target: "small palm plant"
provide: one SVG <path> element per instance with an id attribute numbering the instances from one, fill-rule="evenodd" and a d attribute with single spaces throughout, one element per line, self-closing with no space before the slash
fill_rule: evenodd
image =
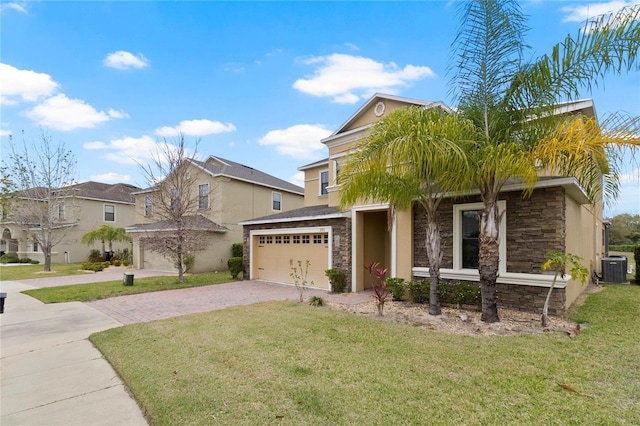
<path id="1" fill-rule="evenodd" d="M 557 279 L 559 275 L 563 278 L 566 276 L 566 271 L 568 264 L 572 265 L 570 273 L 572 279 L 579 279 L 584 286 L 589 271 L 580 262 L 582 258 L 573 254 L 553 251 L 547 253 L 548 258 L 544 263 L 541 268 L 544 271 L 552 269 L 555 273 L 544 304 L 542 317 L 541 319 L 542 327 L 547 327 L 549 301 Z"/>

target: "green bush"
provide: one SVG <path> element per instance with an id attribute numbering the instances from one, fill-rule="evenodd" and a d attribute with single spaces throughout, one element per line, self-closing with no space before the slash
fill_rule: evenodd
<path id="1" fill-rule="evenodd" d="M 0 257 L 0 263 L 6 264 L 9 263 L 20 263 L 20 259 L 16 253 L 6 253 Z"/>
<path id="2" fill-rule="evenodd" d="M 309 299 L 309 303 L 311 306 L 315 306 L 317 307 L 325 305 L 323 304 L 325 303 L 323 298 L 318 296 L 313 296 Z"/>
<path id="3" fill-rule="evenodd" d="M 117 259 L 113 261 L 113 265 L 117 267 L 121 266 L 122 262 L 118 259 Z"/>
<path id="4" fill-rule="evenodd" d="M 123 263 L 122 261 L 123 266 L 127 267 L 131 264 L 129 260 L 123 260 Z"/>
<path id="5" fill-rule="evenodd" d="M 481 305 L 481 291 L 480 286 L 464 283 L 451 283 L 443 282 L 439 284 L 440 303 L 460 305 Z"/>
<path id="6" fill-rule="evenodd" d="M 193 271 L 194 263 L 195 265 L 195 256 L 191 255 L 187 255 L 183 260 L 183 263 L 185 268 L 185 272 L 189 273 Z"/>
<path id="7" fill-rule="evenodd" d="M 631 244 L 621 244 L 619 245 L 609 245 L 609 249 L 610 251 L 619 252 L 624 252 L 629 253 L 634 252 L 636 246 L 635 246 Z"/>
<path id="8" fill-rule="evenodd" d="M 346 277 L 345 272 L 339 269 L 335 268 L 331 269 L 325 270 L 325 274 L 329 279 L 331 286 L 331 291 L 335 293 L 339 293 L 343 292 L 346 286 Z"/>
<path id="9" fill-rule="evenodd" d="M 243 243 L 233 243 L 232 248 L 232 257 L 238 257 L 242 258 L 243 256 Z"/>
<path id="10" fill-rule="evenodd" d="M 41 262 L 38 260 L 32 260 L 31 259 L 30 264 L 35 264 L 33 265 L 38 264 Z"/>
<path id="11" fill-rule="evenodd" d="M 103 271 L 104 269 L 110 265 L 109 262 L 84 262 L 82 265 L 82 269 L 85 270 L 97 272 Z"/>
<path id="12" fill-rule="evenodd" d="M 19 259 L 19 263 L 24 264 L 30 263 L 31 261 L 31 259 L 27 257 L 25 258 L 21 258 Z"/>
<path id="13" fill-rule="evenodd" d="M 429 302 L 429 296 L 430 286 L 428 281 L 424 280 L 414 280 L 409 282 L 407 286 L 409 293 L 410 300 L 414 303 L 419 303 L 423 304 Z"/>
<path id="14" fill-rule="evenodd" d="M 233 257 L 229 259 L 228 258 L 227 266 L 228 264 L 229 271 L 233 279 L 237 279 L 238 276 L 241 271 L 242 273 L 243 267 L 243 261 L 242 257 Z"/>
<path id="15" fill-rule="evenodd" d="M 407 282 L 402 278 L 387 278 L 386 282 L 392 297 L 392 301 L 400 301 L 404 299 L 404 295 L 407 287 Z"/>
<path id="16" fill-rule="evenodd" d="M 636 284 L 640 284 L 640 245 L 636 245 L 633 251 L 635 260 L 635 278 Z"/>

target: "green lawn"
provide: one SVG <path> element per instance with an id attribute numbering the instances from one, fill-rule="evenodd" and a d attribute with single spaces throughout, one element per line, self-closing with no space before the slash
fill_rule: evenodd
<path id="1" fill-rule="evenodd" d="M 227 272 L 219 273 L 204 273 L 185 276 L 184 283 L 179 283 L 176 276 L 159 276 L 134 279 L 134 286 L 124 286 L 122 280 L 95 283 L 71 285 L 36 289 L 23 291 L 23 293 L 38 299 L 45 303 L 54 303 L 74 301 L 79 301 L 83 302 L 117 296 L 151 292 L 165 290 L 200 286 L 230 282 L 234 281 Z"/>
<path id="2" fill-rule="evenodd" d="M 0 280 L 9 281 L 36 278 L 51 277 L 73 275 L 84 275 L 93 272 L 82 271 L 81 268 L 82 263 L 71 263 L 69 264 L 52 264 L 50 272 L 44 272 L 44 268 L 43 264 L 33 265 L 26 264 L 22 265 L 6 265 L 0 264 Z"/>
<path id="3" fill-rule="evenodd" d="M 590 296 L 574 315 L 585 327 L 574 340 L 561 333 L 511 337 L 470 337 L 445 335 L 414 327 L 291 302 L 270 302 L 118 328 L 92 335 L 90 339 L 99 348 L 125 382 L 153 425 L 247 424 L 372 425 L 420 424 L 439 425 L 612 425 L 637 425 L 640 407 L 640 286 L 610 286 Z"/>

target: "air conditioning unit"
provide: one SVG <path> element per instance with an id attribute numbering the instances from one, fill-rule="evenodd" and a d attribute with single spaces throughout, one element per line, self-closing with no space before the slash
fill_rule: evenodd
<path id="1" fill-rule="evenodd" d="M 627 267 L 627 256 L 610 256 L 602 259 L 602 281 L 610 283 L 625 283 L 629 281 L 626 279 Z"/>

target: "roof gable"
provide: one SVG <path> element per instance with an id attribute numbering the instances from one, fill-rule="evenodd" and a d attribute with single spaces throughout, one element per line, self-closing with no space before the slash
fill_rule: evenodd
<path id="1" fill-rule="evenodd" d="M 436 102 L 427 101 L 391 95 L 376 93 L 363 105 L 344 123 L 334 132 L 328 137 L 321 141 L 324 142 L 331 140 L 337 137 L 341 134 L 361 128 L 370 126 L 382 117 L 397 109 L 410 106 L 421 106 L 426 108 L 433 107 L 439 107 L 451 112 L 451 110 L 447 105 L 440 101 Z"/>

